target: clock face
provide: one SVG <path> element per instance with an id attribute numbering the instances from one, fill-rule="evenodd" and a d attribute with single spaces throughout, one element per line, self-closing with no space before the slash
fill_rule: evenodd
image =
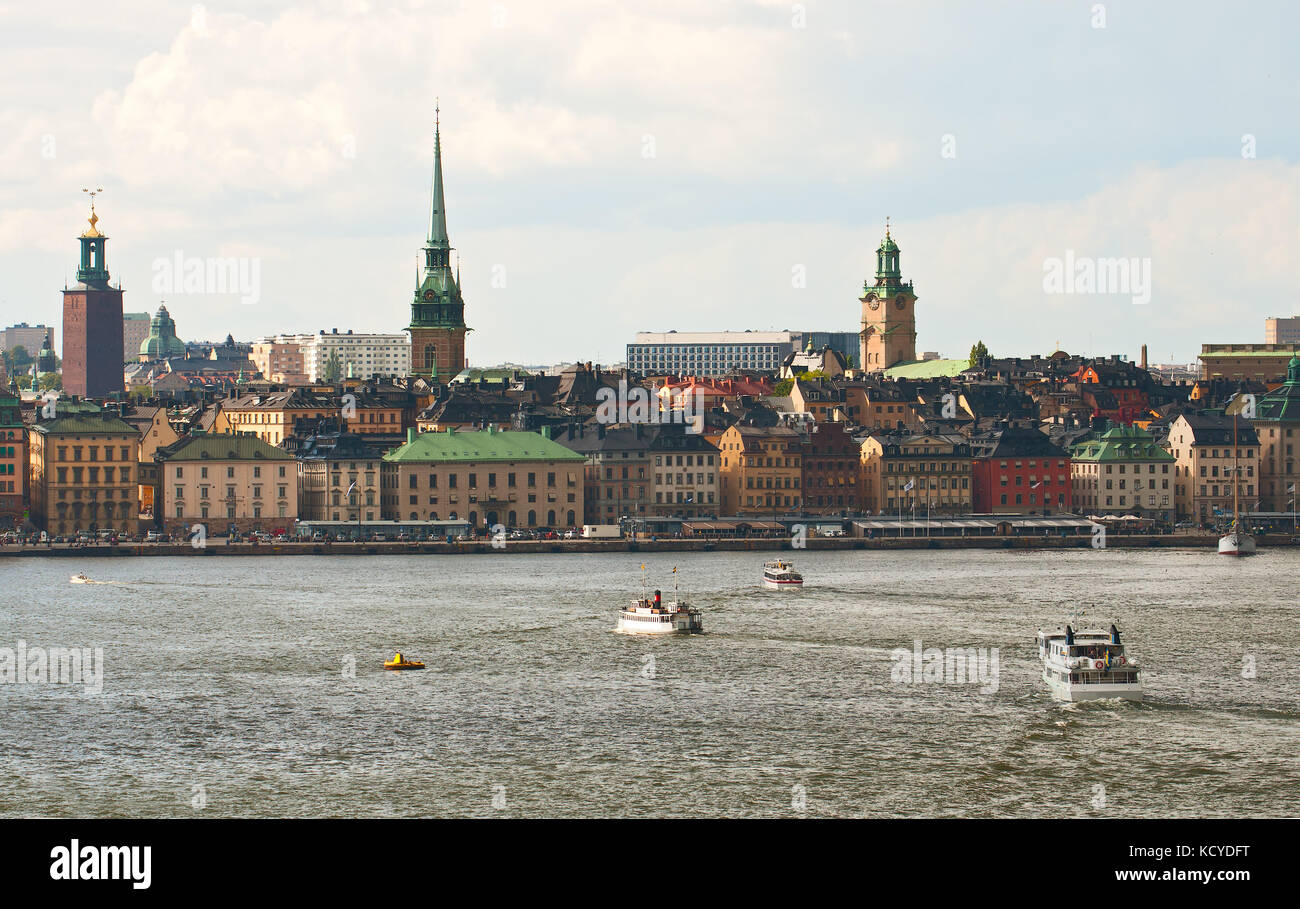
<path id="1" fill-rule="evenodd" d="M 874 311 L 879 309 L 881 304 L 880 300 L 873 297 L 868 299 L 868 305 L 870 309 Z"/>
<path id="2" fill-rule="evenodd" d="M 896 308 L 900 310 L 904 309 L 906 305 L 906 298 L 900 296 L 895 301 Z"/>
<path id="3" fill-rule="evenodd" d="M 425 292 L 424 297 L 425 300 L 432 300 L 434 296 L 433 291 L 429 290 Z"/>

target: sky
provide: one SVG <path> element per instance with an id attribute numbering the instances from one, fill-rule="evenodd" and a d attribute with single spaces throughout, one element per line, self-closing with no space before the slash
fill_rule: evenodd
<path id="1" fill-rule="evenodd" d="M 859 330 L 863 281 L 872 276 L 887 216 L 917 298 L 918 350 L 963 358 L 978 339 L 997 357 L 1068 352 L 1136 357 L 1145 342 L 1153 362 L 1192 362 L 1204 342 L 1263 342 L 1265 317 L 1297 315 L 1295 250 L 1300 246 L 1300 58 L 1292 52 L 1300 5 L 1284 2 L 853 0 L 796 4 L 763 0 L 404 2 L 20 3 L 0 0 L 0 323 L 61 323 L 61 289 L 74 278 L 92 188 L 112 274 L 125 290 L 125 310 L 153 312 L 163 299 L 187 341 L 327 330 L 396 332 L 407 326 L 418 253 L 427 232 L 435 102 L 440 108 L 449 233 L 460 259 L 471 364 L 622 361 L 636 331 Z M 242 267 L 245 284 L 173 280 L 176 261 Z M 1092 266 L 1127 283 L 1088 286 Z M 1079 280 L 1047 281 L 1064 263 Z M 1127 275 L 1100 262 L 1128 259 Z"/>

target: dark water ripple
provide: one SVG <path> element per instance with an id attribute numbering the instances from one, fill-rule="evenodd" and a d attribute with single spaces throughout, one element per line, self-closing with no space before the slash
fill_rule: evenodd
<path id="1" fill-rule="evenodd" d="M 103 694 L 55 685 L 0 685 L 0 816 L 790 816 L 801 791 L 808 816 L 1266 816 L 1300 814 L 1300 634 L 1295 593 L 1300 553 L 1276 551 L 1237 561 L 1197 552 L 932 552 L 795 553 L 810 583 L 803 592 L 766 592 L 755 583 L 762 554 L 590 555 L 240 559 L 11 559 L 0 562 L 0 645 L 104 647 L 107 669 Z M 1042 690 L 1033 635 L 1077 605 L 1098 623 L 1118 622 L 1146 670 L 1146 703 L 1056 704 Z M 670 588 L 672 565 L 706 615 L 706 636 L 650 642 L 611 634 L 616 607 L 637 590 L 640 562 L 662 587 Z M 1001 680 L 994 694 L 954 685 L 897 685 L 890 680 L 891 651 L 920 639 L 926 647 L 999 647 Z M 393 674 L 378 667 L 398 647 L 427 660 L 430 672 Z M 69 585 L 77 569 L 110 584 Z M 1256 678 L 1241 677 L 1246 654 L 1255 658 Z M 191 807 L 200 786 L 207 808 Z M 1101 785 L 1106 808 L 1093 807 Z"/>

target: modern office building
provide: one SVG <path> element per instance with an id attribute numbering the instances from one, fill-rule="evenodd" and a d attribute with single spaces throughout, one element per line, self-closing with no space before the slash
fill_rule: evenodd
<path id="1" fill-rule="evenodd" d="M 627 362 L 630 370 L 644 374 L 718 376 L 745 370 L 776 372 L 788 355 L 800 349 L 801 333 L 790 331 L 767 331 L 678 332 L 672 331 L 662 333 L 638 332 L 635 341 L 627 346 Z"/>
<path id="2" fill-rule="evenodd" d="M 147 312 L 134 313 L 123 313 L 123 340 L 125 363 L 138 360 L 141 347 L 150 335 L 153 320 Z"/>
<path id="3" fill-rule="evenodd" d="M 1300 345 L 1300 316 L 1285 318 L 1271 317 L 1265 319 L 1265 344 Z"/>
<path id="4" fill-rule="evenodd" d="M 30 326 L 25 322 L 0 330 L 0 348 L 6 352 L 18 346 L 23 347 L 30 356 L 35 357 L 42 346 L 50 329 L 47 325 Z"/>

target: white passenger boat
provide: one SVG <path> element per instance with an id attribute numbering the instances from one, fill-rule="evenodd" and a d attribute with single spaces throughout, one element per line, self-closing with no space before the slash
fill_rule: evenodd
<path id="1" fill-rule="evenodd" d="M 1127 656 L 1117 628 L 1112 624 L 1109 631 L 1093 630 L 1075 631 L 1067 624 L 1063 631 L 1039 632 L 1037 639 L 1043 667 L 1043 678 L 1055 698 L 1068 701 L 1107 699 L 1143 700 L 1143 691 L 1137 663 Z"/>
<path id="2" fill-rule="evenodd" d="M 678 595 L 673 602 L 664 602 L 660 590 L 655 590 L 652 597 L 640 597 L 620 611 L 616 629 L 618 633 L 649 635 L 703 633 L 702 614 L 698 609 L 690 606 Z"/>
<path id="3" fill-rule="evenodd" d="M 783 589 L 801 587 L 803 583 L 803 577 L 799 572 L 795 571 L 792 563 L 781 559 L 769 561 L 764 564 L 763 575 L 765 586 L 774 589 Z"/>

